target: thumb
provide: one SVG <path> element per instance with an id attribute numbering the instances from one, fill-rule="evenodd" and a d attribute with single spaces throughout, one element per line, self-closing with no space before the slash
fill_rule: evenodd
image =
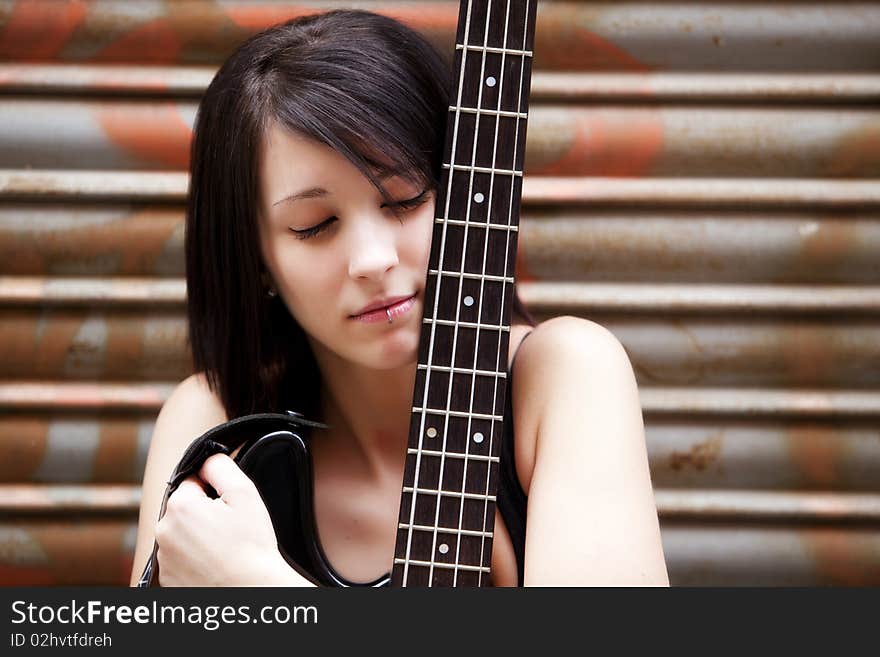
<path id="1" fill-rule="evenodd" d="M 241 470 L 230 457 L 221 453 L 217 453 L 205 460 L 199 472 L 200 478 L 215 489 L 220 499 L 227 504 L 238 504 L 252 496 L 256 490 L 254 484 Z"/>

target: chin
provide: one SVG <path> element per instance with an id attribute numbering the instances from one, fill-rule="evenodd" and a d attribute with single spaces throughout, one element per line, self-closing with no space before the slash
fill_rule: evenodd
<path id="1" fill-rule="evenodd" d="M 378 348 L 373 358 L 373 366 L 377 369 L 395 369 L 409 365 L 415 365 L 418 359 L 419 333 L 414 330 L 400 330 L 389 332 L 383 339 L 379 341 Z"/>

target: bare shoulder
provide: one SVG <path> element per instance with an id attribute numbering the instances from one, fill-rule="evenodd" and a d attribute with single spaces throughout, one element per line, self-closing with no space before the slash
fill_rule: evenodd
<path id="1" fill-rule="evenodd" d="M 143 480 L 137 541 L 135 548 L 134 566 L 131 580 L 133 584 L 140 574 L 152 548 L 155 526 L 168 479 L 188 446 L 193 440 L 209 429 L 225 421 L 227 417 L 219 398 L 210 388 L 204 374 L 194 374 L 180 383 L 165 402 L 157 418 L 150 444 Z"/>
<path id="2" fill-rule="evenodd" d="M 559 415 L 561 405 L 584 413 L 587 409 L 582 403 L 599 404 L 599 397 L 575 399 L 575 395 L 581 395 L 587 386 L 598 392 L 602 382 L 618 381 L 617 393 L 609 390 L 609 394 L 620 394 L 621 387 L 625 388 L 628 404 L 638 410 L 638 397 L 632 395 L 635 385 L 632 368 L 624 347 L 611 331 L 597 323 L 573 316 L 558 316 L 545 321 L 534 328 L 523 343 L 516 360 L 516 370 L 514 374 L 513 401 L 515 424 L 517 473 L 524 490 L 528 493 L 536 460 L 539 434 L 546 432 L 552 419 L 547 414 Z"/>
<path id="3" fill-rule="evenodd" d="M 551 318 L 534 328 L 528 342 L 528 349 L 524 358 L 533 362 L 542 357 L 593 357 L 606 356 L 611 358 L 625 356 L 625 350 L 614 334 L 606 328 L 595 322 L 582 318 L 567 315 Z"/>
<path id="4" fill-rule="evenodd" d="M 523 345 L 514 380 L 514 417 L 526 430 L 516 437 L 517 472 L 528 495 L 525 585 L 667 585 L 668 581 L 646 449 L 643 419 L 636 379 L 625 348 L 609 330 L 593 322 L 564 315 L 541 324 Z"/>

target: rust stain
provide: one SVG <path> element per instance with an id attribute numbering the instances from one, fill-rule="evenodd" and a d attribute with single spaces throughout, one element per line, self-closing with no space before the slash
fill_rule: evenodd
<path id="1" fill-rule="evenodd" d="M 6 233 L 0 228 L 0 265 L 4 273 L 29 275 L 40 274 L 79 274 L 87 270 L 90 274 L 149 275 L 155 273 L 158 261 L 166 256 L 165 251 L 177 228 L 182 224 L 183 218 L 179 210 L 144 208 L 104 223 L 96 223 L 80 227 L 73 225 L 48 231 L 36 230 Z"/>
<path id="2" fill-rule="evenodd" d="M 537 278 L 529 268 L 525 254 L 522 248 L 518 245 L 515 264 L 515 276 L 518 283 L 535 281 Z"/>
<path id="3" fill-rule="evenodd" d="M 105 366 L 104 375 L 110 377 L 117 378 L 129 376 L 134 372 L 142 369 L 144 365 L 144 324 L 141 320 L 142 314 L 137 313 L 126 317 L 119 317 L 115 321 L 107 322 L 107 329 Z"/>
<path id="4" fill-rule="evenodd" d="M 874 120 L 865 126 L 844 135 L 835 146 L 828 162 L 824 169 L 824 175 L 835 177 L 880 177 L 880 121 Z"/>
<path id="5" fill-rule="evenodd" d="M 535 53 L 539 66 L 563 70 L 615 70 L 631 72 L 649 72 L 651 68 L 615 44 L 591 31 L 584 26 L 586 12 L 578 5 L 571 9 L 541 12 L 537 19 L 541 29 L 536 31 Z"/>
<path id="6" fill-rule="evenodd" d="M 872 550 L 868 541 L 860 540 L 860 533 L 832 528 L 811 530 L 805 538 L 806 546 L 816 561 L 817 568 L 823 583 L 838 586 L 855 586 L 876 585 L 880 580 L 880 552 Z"/>
<path id="7" fill-rule="evenodd" d="M 47 586 L 55 584 L 55 576 L 51 569 L 41 566 L 21 566 L 9 565 L 0 563 L 0 583 L 4 586 Z"/>
<path id="8" fill-rule="evenodd" d="M 127 33 L 104 48 L 93 57 L 93 61 L 116 62 L 134 61 L 156 63 L 171 63 L 177 61 L 182 46 L 180 37 L 166 16 L 146 23 Z"/>
<path id="9" fill-rule="evenodd" d="M 103 419 L 100 424 L 100 432 L 98 446 L 95 455 L 93 480 L 97 483 L 109 483 L 130 482 L 137 456 L 137 443 L 138 427 L 136 422 L 118 419 Z"/>
<path id="10" fill-rule="evenodd" d="M 88 10 L 87 4 L 81 0 L 70 0 L 66 2 L 47 2 L 43 0 L 20 0 L 14 4 L 10 18 L 0 33 L 0 59 L 27 61 L 36 61 L 52 59 L 59 53 L 85 18 Z"/>
<path id="11" fill-rule="evenodd" d="M 63 522 L 35 522 L 28 528 L 48 556 L 53 583 L 58 585 L 91 584 L 116 584 L 127 582 L 129 573 L 120 581 L 121 565 L 130 557 L 120 549 L 124 542 L 124 534 L 129 525 L 128 521 L 71 518 Z"/>
<path id="12" fill-rule="evenodd" d="M 674 471 L 678 471 L 688 467 L 703 471 L 718 461 L 723 443 L 723 439 L 721 431 L 706 440 L 695 444 L 685 452 L 673 451 L 669 457 L 669 467 Z"/>
<path id="13" fill-rule="evenodd" d="M 376 13 L 381 14 L 399 21 L 419 31 L 436 31 L 451 32 L 453 37 L 457 31 L 458 19 L 458 9 L 451 5 L 443 6 L 420 4 L 414 5 L 377 9 Z M 450 48 L 452 44 L 450 40 Z"/>
<path id="14" fill-rule="evenodd" d="M 188 169 L 191 128 L 181 116 L 177 108 L 173 103 L 156 104 L 136 104 L 132 103 L 109 106 L 101 106 L 96 111 L 96 120 L 113 143 L 122 149 L 146 160 L 179 170 Z"/>
<path id="15" fill-rule="evenodd" d="M 783 362 L 783 376 L 786 383 L 801 385 L 815 385 L 833 381 L 835 372 L 839 371 L 839 354 L 834 353 L 831 337 L 825 327 L 804 323 L 785 324 L 780 329 L 779 353 Z"/>
<path id="16" fill-rule="evenodd" d="M 5 483 L 31 481 L 33 474 L 43 460 L 46 452 L 49 423 L 48 419 L 7 417 L 0 420 L 0 452 L 4 456 L 0 461 L 0 482 Z"/>
<path id="17" fill-rule="evenodd" d="M 828 217 L 802 224 L 800 246 L 797 255 L 798 262 L 793 263 L 795 270 L 821 271 L 823 280 L 835 281 L 843 274 L 837 273 L 846 266 L 853 250 L 859 247 L 857 228 L 852 221 L 835 217 Z M 839 279 L 841 283 L 849 282 L 844 279 Z"/>
<path id="18" fill-rule="evenodd" d="M 238 5 L 221 9 L 236 26 L 250 32 L 256 32 L 269 27 L 301 16 L 322 13 L 320 10 L 293 5 L 284 5 L 280 6 L 266 5 L 249 6 L 245 5 Z"/>
<path id="19" fill-rule="evenodd" d="M 551 176 L 573 176 L 641 177 L 648 173 L 663 148 L 663 126 L 660 118 L 648 112 L 628 113 L 622 118 L 602 113 L 591 113 L 577 121 L 574 126 L 574 136 L 569 149 L 553 162 L 545 164 L 532 173 Z"/>
<path id="20" fill-rule="evenodd" d="M 0 371 L 5 376 L 25 376 L 30 377 L 57 376 L 62 369 L 69 350 L 82 323 L 82 317 L 74 317 L 43 311 L 40 315 L 4 313 L 0 335 Z"/>
<path id="21" fill-rule="evenodd" d="M 838 455 L 835 446 L 838 442 L 835 429 L 817 424 L 807 424 L 796 426 L 788 430 L 786 434 L 789 456 L 792 463 L 797 469 L 803 480 L 802 485 L 807 487 L 826 488 L 832 487 L 839 483 L 837 469 Z"/>

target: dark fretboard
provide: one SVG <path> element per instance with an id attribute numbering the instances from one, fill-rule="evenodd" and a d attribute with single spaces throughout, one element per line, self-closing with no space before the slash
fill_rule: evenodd
<path id="1" fill-rule="evenodd" d="M 536 0 L 463 0 L 460 5 L 454 66 L 456 76 L 449 111 L 443 173 L 437 198 L 435 224 L 426 282 L 424 312 L 392 578 L 394 586 L 480 586 L 489 583 L 498 470 L 507 382 L 507 363 L 535 21 Z"/>

